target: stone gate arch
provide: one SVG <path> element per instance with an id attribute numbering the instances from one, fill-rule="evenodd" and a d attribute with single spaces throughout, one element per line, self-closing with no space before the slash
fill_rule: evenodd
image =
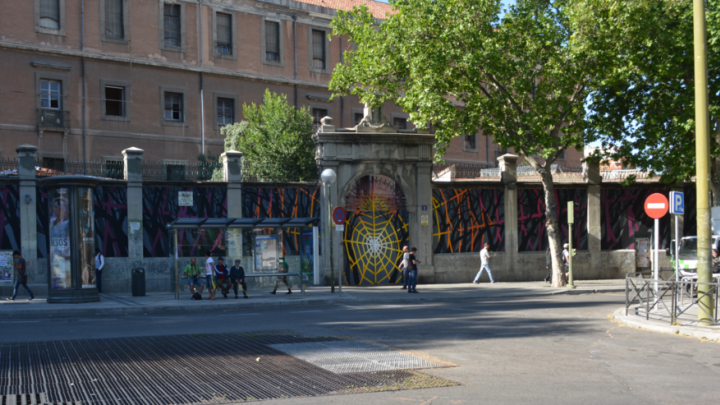
<path id="1" fill-rule="evenodd" d="M 432 150 L 435 140 L 434 136 L 427 131 L 419 130 L 398 130 L 387 121 L 379 109 L 370 110 L 366 108 L 363 120 L 355 128 L 335 128 L 330 117 L 323 118 L 322 123 L 314 137 L 316 144 L 316 159 L 322 170 L 329 168 L 337 173 L 337 181 L 330 186 L 329 196 L 323 186 L 322 222 L 325 228 L 329 219 L 327 197 L 331 200 L 333 206 L 345 206 L 349 203 L 347 196 L 354 186 L 368 176 L 385 176 L 395 182 L 405 198 L 403 217 L 406 222 L 407 233 L 406 244 L 419 248 L 418 257 L 422 263 L 419 269 L 419 276 L 422 282 L 434 282 L 434 270 L 432 258 L 432 186 L 431 182 Z M 332 231 L 329 238 L 323 239 L 322 252 L 329 252 L 331 242 L 333 246 L 333 262 L 335 269 L 343 269 L 346 282 L 354 284 L 360 279 L 366 284 L 398 282 L 398 277 L 386 273 L 381 277 L 371 280 L 357 276 L 357 268 L 351 268 L 351 260 L 357 261 L 352 252 L 346 250 L 346 237 L 353 237 L 343 232 Z M 325 278 L 329 279 L 330 256 L 323 253 L 323 266 Z"/>

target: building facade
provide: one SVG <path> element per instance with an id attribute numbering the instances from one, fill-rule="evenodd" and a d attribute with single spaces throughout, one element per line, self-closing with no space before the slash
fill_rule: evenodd
<path id="1" fill-rule="evenodd" d="M 331 116 L 338 127 L 352 127 L 363 117 L 363 107 L 355 97 L 331 98 L 328 86 L 334 66 L 342 61 L 342 52 L 352 47 L 346 39 L 331 35 L 330 22 L 337 10 L 326 6 L 348 9 L 365 2 L 378 19 L 391 10 L 387 4 L 366 0 L 323 1 L 301 0 L 0 0 L 4 12 L 0 14 L 0 158 L 13 157 L 16 145 L 29 144 L 38 146 L 38 158 L 45 167 L 61 169 L 68 160 L 95 160 L 119 165 L 118 151 L 133 146 L 146 150 L 146 160 L 178 164 L 195 160 L 199 152 L 216 156 L 222 152 L 224 139 L 220 131 L 221 126 L 242 120 L 243 103 L 260 103 L 265 89 L 287 95 L 289 103 L 310 109 L 317 122 L 324 116 Z M 447 163 L 496 163 L 496 157 L 507 151 L 497 148 L 490 138 L 476 135 L 452 141 L 446 156 Z M 399 129 L 413 128 L 407 114 L 393 105 L 383 107 L 389 121 Z M 566 158 L 578 166 L 581 153 Z"/>

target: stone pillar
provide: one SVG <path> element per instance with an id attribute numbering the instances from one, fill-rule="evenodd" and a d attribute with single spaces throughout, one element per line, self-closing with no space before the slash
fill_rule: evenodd
<path id="1" fill-rule="evenodd" d="M 590 256 L 590 263 L 589 267 L 591 274 L 574 273 L 575 279 L 588 279 L 600 277 L 600 273 L 602 268 L 601 251 L 601 194 L 600 187 L 602 180 L 599 168 L 599 161 L 595 160 L 593 161 L 589 160 L 584 163 L 586 176 L 585 180 L 588 185 L 587 223 L 588 237 L 588 249 Z"/>
<path id="2" fill-rule="evenodd" d="M 518 212 L 517 207 L 518 203 L 517 182 L 517 165 L 518 155 L 506 154 L 497 158 L 501 175 L 501 180 L 505 187 L 504 195 L 505 227 L 505 269 L 511 271 L 515 271 L 518 255 Z M 502 273 L 494 278 L 497 279 L 502 279 Z"/>
<path id="3" fill-rule="evenodd" d="M 131 286 L 130 284 L 129 271 L 133 268 L 142 266 L 143 260 L 143 203 L 142 180 L 142 156 L 144 152 L 142 149 L 132 147 L 122 151 L 124 162 L 124 177 L 127 182 L 127 207 L 128 229 L 128 261 L 129 265 L 128 272 L 127 291 L 129 291 Z"/>
<path id="4" fill-rule="evenodd" d="M 47 287 L 47 266 L 38 267 L 37 248 L 37 234 L 36 177 L 35 165 L 37 148 L 36 146 L 25 144 L 17 147 L 18 161 L 19 189 L 20 221 L 20 243 L 22 256 L 26 261 L 26 265 L 29 270 L 29 283 L 43 285 L 45 290 Z"/>
<path id="5" fill-rule="evenodd" d="M 414 226 L 417 230 L 415 241 L 421 263 L 418 267 L 418 277 L 420 282 L 425 283 L 435 283 L 435 271 L 432 252 L 433 247 L 432 206 L 432 162 L 419 162 L 415 164 L 417 168 L 416 201 Z M 426 222 L 422 220 L 426 218 Z"/>
<path id="6" fill-rule="evenodd" d="M 223 164 L 224 176 L 224 181 L 228 182 L 227 189 L 227 218 L 242 218 L 242 189 L 241 185 L 242 181 L 242 153 L 237 151 L 228 151 L 221 154 Z"/>

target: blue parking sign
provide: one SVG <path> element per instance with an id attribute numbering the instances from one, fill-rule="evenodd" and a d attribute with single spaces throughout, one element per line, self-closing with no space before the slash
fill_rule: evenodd
<path id="1" fill-rule="evenodd" d="M 678 215 L 684 215 L 684 192 L 671 191 L 669 201 L 670 199 L 670 213 Z"/>

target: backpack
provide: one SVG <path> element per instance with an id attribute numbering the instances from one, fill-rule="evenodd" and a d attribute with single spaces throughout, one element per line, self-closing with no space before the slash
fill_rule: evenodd
<path id="1" fill-rule="evenodd" d="M 191 299 L 194 300 L 202 300 L 202 298 L 201 294 L 200 294 L 196 292 L 196 293 L 193 294 Z"/>

